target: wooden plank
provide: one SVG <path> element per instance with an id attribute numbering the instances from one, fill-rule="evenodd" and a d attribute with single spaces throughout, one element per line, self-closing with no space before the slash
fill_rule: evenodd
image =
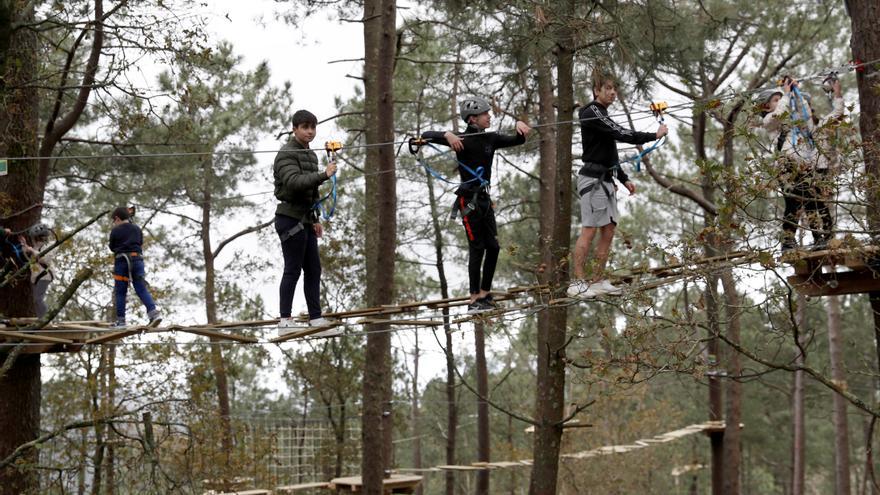
<path id="1" fill-rule="evenodd" d="M 317 327 L 309 327 L 272 338 L 269 342 L 274 343 L 279 343 L 294 339 L 308 336 L 328 330 L 343 325 L 342 321 L 335 324 Z"/>
<path id="2" fill-rule="evenodd" d="M 819 273 L 808 275 L 796 275 L 788 277 L 788 282 L 796 290 L 808 296 L 825 296 L 849 294 L 864 293 L 880 290 L 880 278 L 876 278 L 872 271 L 851 271 L 849 272 L 825 273 Z"/>
<path id="3" fill-rule="evenodd" d="M 438 465 L 437 468 L 442 470 L 457 471 L 480 471 L 485 470 L 485 468 L 468 465 Z"/>
<path id="4" fill-rule="evenodd" d="M 367 318 L 356 321 L 356 324 L 382 324 L 397 325 L 420 326 L 439 326 L 443 324 L 442 321 L 430 320 L 400 319 L 389 319 Z"/>
<path id="5" fill-rule="evenodd" d="M 293 485 L 288 485 L 276 487 L 274 490 L 277 493 L 294 493 L 300 491 L 304 491 L 316 489 L 330 489 L 330 482 L 314 482 L 312 483 L 305 483 Z"/>
<path id="6" fill-rule="evenodd" d="M 244 343 L 256 343 L 260 341 L 257 338 L 249 336 L 239 335 L 221 332 L 207 328 L 201 327 L 179 327 L 172 330 L 188 333 L 225 340 L 229 340 Z M 162 331 L 168 331 L 164 329 L 156 329 Z"/>
<path id="7" fill-rule="evenodd" d="M 271 319 L 267 320 L 254 320 L 238 322 L 224 322 L 205 326 L 205 328 L 221 329 L 224 328 L 253 327 L 269 326 L 278 324 L 279 319 Z"/>
<path id="8" fill-rule="evenodd" d="M 150 329 L 150 327 L 132 327 L 125 330 L 114 332 L 106 333 L 102 335 L 88 339 L 84 342 L 87 344 L 101 344 L 124 338 L 128 336 L 134 335 Z"/>
<path id="9" fill-rule="evenodd" d="M 270 490 L 262 489 L 252 489 L 248 490 L 231 492 L 223 492 L 218 495 L 272 495 L 272 492 Z"/>
<path id="10" fill-rule="evenodd" d="M 67 339 L 23 332 L 8 330 L 0 330 L 0 336 L 11 338 L 15 338 L 27 340 L 35 342 L 61 344 L 73 344 L 74 341 Z"/>
<path id="11" fill-rule="evenodd" d="M 50 328 L 63 330 L 67 329 L 78 330 L 89 332 L 105 332 L 109 329 L 107 327 L 88 326 L 80 324 L 67 322 L 61 322 L 53 326 Z"/>
<path id="12" fill-rule="evenodd" d="M 383 488 L 387 491 L 392 491 L 402 489 L 413 489 L 419 485 L 424 478 L 416 475 L 396 474 L 392 474 L 390 478 L 383 479 Z M 330 481 L 330 489 L 345 490 L 353 492 L 360 492 L 363 486 L 362 476 L 352 476 L 348 477 L 335 478 Z"/>

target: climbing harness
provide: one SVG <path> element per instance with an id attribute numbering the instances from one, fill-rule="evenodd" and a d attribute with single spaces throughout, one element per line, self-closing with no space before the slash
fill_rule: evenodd
<path id="1" fill-rule="evenodd" d="M 439 180 L 447 184 L 459 186 L 478 182 L 481 189 L 490 183 L 483 178 L 484 168 L 480 166 L 474 169 L 463 163 L 457 159 L 452 151 L 445 151 L 435 146 L 426 140 L 421 138 L 410 138 L 408 141 L 408 148 L 411 154 L 413 154 L 417 161 L 426 171 Z M 463 182 L 453 181 L 444 177 L 438 172 L 427 164 L 422 153 L 422 147 L 427 146 L 443 155 L 452 156 L 459 167 L 471 174 L 474 178 Z"/>
<path id="2" fill-rule="evenodd" d="M 488 190 L 489 182 L 483 178 L 484 171 L 484 167 L 480 166 L 474 169 L 458 160 L 455 156 L 452 151 L 445 151 L 440 149 L 424 139 L 420 138 L 410 138 L 408 141 L 408 148 L 411 154 L 413 154 L 417 161 L 430 175 L 443 182 L 451 185 L 462 186 L 474 183 L 479 183 L 479 185 L 468 200 L 463 206 L 457 198 L 454 203 L 451 211 L 450 218 L 454 220 L 460 211 L 463 218 L 477 209 L 479 193 Z M 422 153 L 423 146 L 428 146 L 443 155 L 453 156 L 458 166 L 473 176 L 473 178 L 463 182 L 452 181 L 442 176 L 434 169 L 428 165 Z"/>
<path id="3" fill-rule="evenodd" d="M 115 259 L 125 259 L 128 268 L 127 272 L 128 276 L 122 275 L 114 274 L 114 279 L 125 282 L 133 286 L 134 279 L 132 266 L 132 262 L 131 258 L 141 256 L 136 252 L 125 252 L 123 253 L 119 253 L 115 255 Z M 139 279 L 143 279 L 143 277 L 139 277 Z"/>
<path id="4" fill-rule="evenodd" d="M 622 163 L 633 162 L 636 172 L 641 172 L 641 160 L 647 155 L 666 143 L 666 138 L 665 134 L 662 138 L 656 141 L 650 146 L 638 153 L 626 155 L 622 161 Z M 657 119 L 658 123 L 665 124 L 664 113 L 669 107 L 665 101 L 663 102 L 652 102 L 649 106 L 651 111 Z"/>
<path id="5" fill-rule="evenodd" d="M 336 173 L 330 177 L 331 183 L 331 191 L 321 198 L 313 205 L 312 209 L 318 212 L 321 218 L 328 220 L 333 217 L 337 203 L 337 182 Z M 343 148 L 343 144 L 338 141 L 327 141 L 325 144 L 325 149 L 328 158 L 331 162 L 335 162 L 337 153 Z M 329 209 L 325 210 L 324 206 L 324 202 L 332 197 L 332 204 Z"/>

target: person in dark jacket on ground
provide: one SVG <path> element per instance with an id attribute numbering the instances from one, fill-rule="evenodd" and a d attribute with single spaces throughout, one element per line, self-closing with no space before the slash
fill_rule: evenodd
<path id="1" fill-rule="evenodd" d="M 615 141 L 638 145 L 659 139 L 668 133 L 667 127 L 662 123 L 656 133 L 639 132 L 623 128 L 610 119 L 607 109 L 615 100 L 617 96 L 615 81 L 611 76 L 596 73 L 593 83 L 594 100 L 579 110 L 582 139 L 584 165 L 578 173 L 577 184 L 582 221 L 582 228 L 574 250 L 574 280 L 567 292 L 569 296 L 586 298 L 604 294 L 620 294 L 620 288 L 613 286 L 604 276 L 604 270 L 609 254 L 619 216 L 616 199 L 616 186 L 613 181 L 615 176 L 631 194 L 635 194 L 636 188 L 620 165 Z M 594 253 L 595 263 L 591 278 L 587 280 L 585 267 L 591 245 L 598 230 L 600 239 Z"/>
<path id="2" fill-rule="evenodd" d="M 331 325 L 332 321 L 322 317 L 320 302 L 320 287 L 321 267 L 317 239 L 323 236 L 323 228 L 318 219 L 316 204 L 320 199 L 318 186 L 336 174 L 337 166 L 335 162 L 329 162 L 324 170 L 319 170 L 318 156 L 309 148 L 309 144 L 316 136 L 317 117 L 309 111 L 301 110 L 294 113 L 292 120 L 293 130 L 291 139 L 281 148 L 274 161 L 274 191 L 279 203 L 276 209 L 275 228 L 279 236 L 284 260 L 284 267 L 279 289 L 280 307 L 279 336 L 291 332 L 296 323 L 291 313 L 295 288 L 301 272 L 304 276 L 304 292 L 309 315 L 309 326 L 316 327 Z M 343 333 L 342 328 L 332 328 L 314 335 L 319 336 L 333 336 Z"/>
<path id="3" fill-rule="evenodd" d="M 468 126 L 463 133 L 456 134 L 451 132 L 429 131 L 423 133 L 422 138 L 432 143 L 450 146 L 456 153 L 461 184 L 456 191 L 455 211 L 460 213 L 469 245 L 469 257 L 468 266 L 470 299 L 467 313 L 475 313 L 489 310 L 495 307 L 490 291 L 500 250 L 497 238 L 497 230 L 494 209 L 489 193 L 493 157 L 496 150 L 523 144 L 531 129 L 525 122 L 517 121 L 515 125 L 516 133 L 511 135 L 484 131 L 491 125 L 490 105 L 485 99 L 477 97 L 464 100 L 460 105 L 460 116 Z"/>
<path id="4" fill-rule="evenodd" d="M 157 326 L 161 321 L 161 315 L 151 295 L 145 279 L 145 270 L 142 251 L 143 237 L 141 229 L 130 221 L 132 213 L 128 207 L 118 207 L 112 212 L 113 228 L 110 233 L 109 242 L 109 248 L 115 254 L 114 266 L 115 302 L 117 319 L 113 327 L 126 327 L 126 299 L 129 283 L 133 286 L 136 293 L 146 308 L 150 326 Z"/>

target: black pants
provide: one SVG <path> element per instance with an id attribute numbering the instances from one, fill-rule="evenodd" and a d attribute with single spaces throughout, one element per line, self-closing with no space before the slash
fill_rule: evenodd
<path id="1" fill-rule="evenodd" d="M 816 170 L 805 172 L 791 171 L 787 174 L 783 191 L 784 208 L 782 241 L 784 245 L 794 246 L 801 210 L 807 215 L 807 221 L 815 243 L 827 242 L 832 236 L 833 220 L 826 199 L 829 195 L 831 190 L 827 170 Z"/>
<path id="2" fill-rule="evenodd" d="M 282 251 L 284 260 L 284 268 L 279 290 L 280 302 L 280 317 L 290 317 L 295 289 L 301 271 L 304 275 L 304 292 L 310 320 L 321 317 L 320 298 L 320 286 L 321 268 L 316 235 L 312 224 L 307 224 L 293 236 L 281 242 Z M 301 222 L 297 219 L 281 215 L 275 215 L 275 228 L 279 236 L 293 228 Z"/>
<path id="3" fill-rule="evenodd" d="M 476 198 L 461 195 L 457 197 L 457 206 L 462 213 L 462 220 L 468 240 L 469 250 L 468 272 L 469 276 L 469 290 L 471 294 L 476 294 L 481 290 L 490 291 L 496 268 L 500 250 L 497 238 L 497 228 L 494 210 L 490 197 L 484 193 L 479 193 Z M 473 205 L 473 209 L 468 207 L 469 202 Z"/>

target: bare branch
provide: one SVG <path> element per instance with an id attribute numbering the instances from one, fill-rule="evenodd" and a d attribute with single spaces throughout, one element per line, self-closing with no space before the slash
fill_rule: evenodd
<path id="1" fill-rule="evenodd" d="M 221 242 L 217 247 L 212 254 L 212 258 L 216 258 L 224 247 L 230 243 L 238 238 L 251 233 L 259 231 L 273 223 L 275 219 L 270 219 L 270 220 L 254 226 L 245 229 L 235 234 Z"/>

